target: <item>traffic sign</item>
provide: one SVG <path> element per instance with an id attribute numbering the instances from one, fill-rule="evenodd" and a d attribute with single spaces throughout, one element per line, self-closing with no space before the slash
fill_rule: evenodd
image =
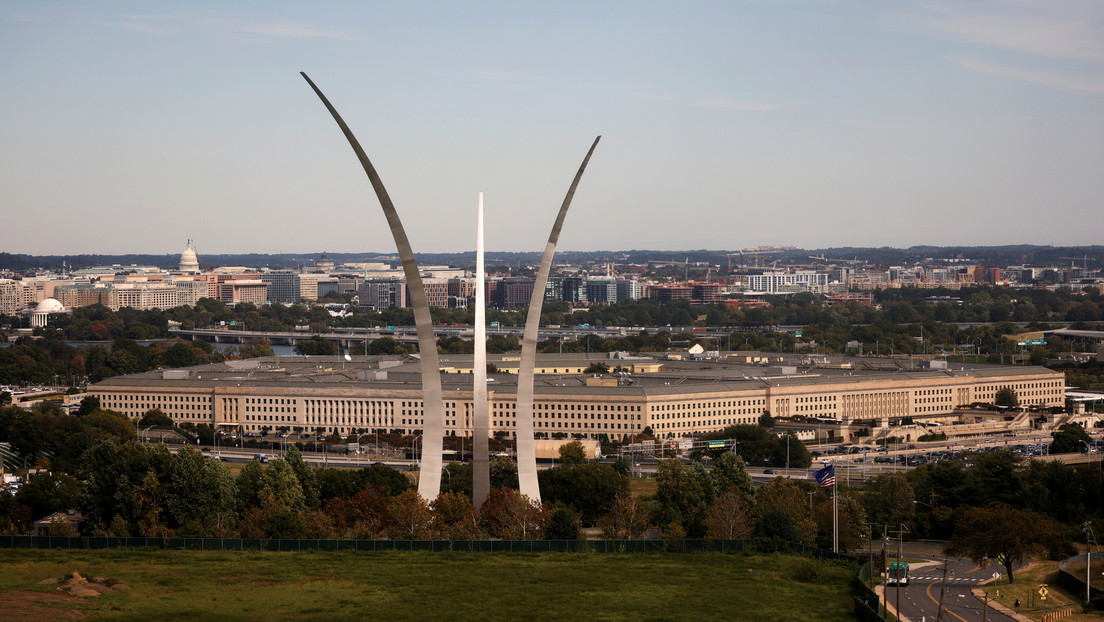
<path id="1" fill-rule="evenodd" d="M 710 440 L 708 445 L 710 448 L 723 447 L 725 446 L 725 440 Z"/>
<path id="2" fill-rule="evenodd" d="M 1041 600 L 1046 600 L 1048 592 L 1047 588 L 1047 584 L 1039 584 L 1038 594 L 1040 595 Z"/>

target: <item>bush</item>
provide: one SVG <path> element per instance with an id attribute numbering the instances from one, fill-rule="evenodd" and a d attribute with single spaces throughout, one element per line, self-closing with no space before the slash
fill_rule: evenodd
<path id="1" fill-rule="evenodd" d="M 823 583 L 826 579 L 826 568 L 824 563 L 818 560 L 807 558 L 803 558 L 798 560 L 793 576 L 794 580 L 802 583 L 817 584 Z"/>
<path id="2" fill-rule="evenodd" d="M 552 513 L 546 532 L 546 539 L 553 540 L 578 540 L 580 533 L 580 529 L 579 524 L 574 514 L 568 508 L 559 508 Z"/>

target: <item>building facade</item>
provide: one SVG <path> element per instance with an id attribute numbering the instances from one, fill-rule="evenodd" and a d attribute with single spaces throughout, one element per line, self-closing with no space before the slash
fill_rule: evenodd
<path id="1" fill-rule="evenodd" d="M 1064 374 L 1039 367 L 982 366 L 976 369 L 919 371 L 904 373 L 820 373 L 766 372 L 762 366 L 726 365 L 734 371 L 719 374 L 713 365 L 681 362 L 673 369 L 664 361 L 640 357 L 608 364 L 621 364 L 631 382 L 609 378 L 587 378 L 580 373 L 594 358 L 575 360 L 549 355 L 537 369 L 546 380 L 536 386 L 534 430 L 538 438 L 623 438 L 650 429 L 657 438 L 678 438 L 720 430 L 729 425 L 756 423 L 765 411 L 776 417 L 830 423 L 839 426 L 844 438 L 861 429 L 887 428 L 908 418 L 918 420 L 945 417 L 974 402 L 992 403 L 1001 387 L 1012 388 L 1024 406 L 1057 407 L 1064 403 Z M 89 387 L 89 393 L 99 398 L 103 407 L 136 419 L 157 407 L 175 420 L 257 431 L 263 428 L 347 433 L 353 430 L 417 434 L 422 429 L 424 413 L 415 362 L 397 357 L 356 357 L 352 363 L 338 357 L 272 357 L 174 370 L 163 370 L 107 379 Z M 471 436 L 473 401 L 469 357 L 442 357 L 447 436 Z M 491 433 L 516 434 L 516 379 L 500 374 L 490 391 Z M 518 364 L 507 355 L 494 362 L 504 368 Z"/>

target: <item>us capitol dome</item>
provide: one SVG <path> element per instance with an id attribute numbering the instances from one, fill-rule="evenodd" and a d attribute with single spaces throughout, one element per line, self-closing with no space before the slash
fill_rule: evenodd
<path id="1" fill-rule="evenodd" d="M 198 259 L 193 242 L 189 238 L 186 248 L 181 255 L 179 266 L 179 271 L 183 273 L 200 273 L 200 268 Z"/>

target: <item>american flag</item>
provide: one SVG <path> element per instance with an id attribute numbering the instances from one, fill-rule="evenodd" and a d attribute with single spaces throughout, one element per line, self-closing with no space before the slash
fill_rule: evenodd
<path id="1" fill-rule="evenodd" d="M 814 472 L 814 476 L 819 486 L 823 488 L 834 486 L 836 483 L 834 465 L 830 465 L 822 469 Z"/>

